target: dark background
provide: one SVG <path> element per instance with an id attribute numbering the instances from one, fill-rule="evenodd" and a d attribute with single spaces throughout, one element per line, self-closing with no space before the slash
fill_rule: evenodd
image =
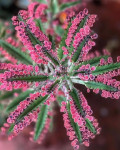
<path id="1" fill-rule="evenodd" d="M 102 129 L 102 130 L 101 134 L 97 136 L 94 140 L 92 140 L 89 148 L 85 148 L 84 146 L 81 146 L 80 150 L 120 150 L 120 100 L 106 99 L 102 98 L 98 95 L 96 95 L 92 92 L 88 94 L 85 88 L 78 86 L 80 87 L 77 86 L 78 89 L 82 89 L 82 90 L 86 97 L 94 113 L 94 115 L 98 120 Z M 120 0 L 87 0 L 87 9 L 88 7 L 90 13 L 94 13 L 98 15 L 98 17 L 97 21 L 94 26 L 94 30 L 98 33 L 99 37 L 96 42 L 96 47 L 92 50 L 98 50 L 100 51 L 104 48 L 108 48 L 108 49 L 112 54 L 112 56 L 116 62 L 116 56 L 120 55 Z M 22 134 L 21 134 L 14 139 L 10 142 L 8 142 L 6 137 L 1 137 L 0 140 L 0 150 L 4 149 L 5 150 L 72 150 L 72 148 L 69 141 L 67 136 L 66 135 L 66 131 L 63 125 L 62 116 L 60 112 L 59 114 L 59 109 L 60 108 L 56 107 L 56 113 L 54 121 L 54 129 L 52 133 L 49 133 L 41 146 L 37 144 L 33 143 L 28 140 L 29 138 L 29 134 L 28 134 L 31 129 L 30 127 L 25 129 Z M 0 0 L 0 19 L 6 19 L 11 18 L 12 15 L 17 13 L 20 8 L 23 7 L 18 4 L 17 0 Z"/>

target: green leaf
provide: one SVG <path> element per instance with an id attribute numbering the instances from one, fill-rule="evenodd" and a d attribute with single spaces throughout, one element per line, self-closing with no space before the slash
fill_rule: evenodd
<path id="1" fill-rule="evenodd" d="M 72 61 L 75 62 L 77 61 L 81 53 L 82 49 L 85 45 L 86 41 L 86 39 L 84 39 L 79 46 L 74 54 L 73 53 Z"/>
<path id="2" fill-rule="evenodd" d="M 44 48 L 45 49 L 41 49 L 43 50 L 45 55 L 56 65 L 59 65 L 59 63 L 57 59 L 52 56 L 49 52 L 49 51 Z M 42 43 L 31 33 L 28 29 L 28 33 L 32 43 L 33 43 L 34 47 L 36 44 L 42 45 Z"/>
<path id="3" fill-rule="evenodd" d="M 97 69 L 91 73 L 94 75 L 98 75 L 106 73 L 110 71 L 112 71 L 120 68 L 120 63 L 111 63 L 113 64 L 108 64 L 103 66 L 99 66 L 95 68 Z"/>
<path id="4" fill-rule="evenodd" d="M 10 91 L 6 91 L 5 93 L 0 95 L 0 101 L 2 101 L 6 99 L 10 98 L 14 96 L 14 93 L 20 93 L 21 91 L 21 89 L 17 89 L 17 90 Z"/>
<path id="5" fill-rule="evenodd" d="M 64 33 L 64 29 L 59 25 L 57 25 L 55 29 L 55 31 L 58 35 L 62 37 Z"/>
<path id="6" fill-rule="evenodd" d="M 36 141 L 39 137 L 45 125 L 46 119 L 47 119 L 48 107 L 47 105 L 43 105 L 40 110 L 40 111 L 37 121 L 35 128 L 34 140 Z"/>
<path id="7" fill-rule="evenodd" d="M 70 22 L 67 28 L 64 32 L 64 35 L 61 42 L 57 51 L 58 58 L 61 60 L 63 57 L 63 52 L 62 47 L 65 46 L 66 48 L 66 44 L 65 41 L 67 37 L 68 31 L 71 25 L 71 24 Z"/>
<path id="8" fill-rule="evenodd" d="M 32 89 L 30 89 L 22 93 L 17 97 L 7 106 L 6 111 L 9 112 L 13 111 L 21 101 L 25 100 L 29 95 L 29 94 L 34 92 L 34 90 Z"/>
<path id="9" fill-rule="evenodd" d="M 50 93 L 53 91 L 54 91 L 54 89 L 58 84 L 60 81 L 61 80 L 57 80 L 48 88 L 47 92 Z"/>
<path id="10" fill-rule="evenodd" d="M 59 10 L 58 0 L 51 0 L 51 9 L 53 13 L 54 14 L 56 14 L 60 11 Z"/>
<path id="11" fill-rule="evenodd" d="M 85 65 L 90 64 L 90 66 L 96 66 L 100 63 L 100 59 L 103 58 L 106 60 L 107 60 L 109 56 L 105 55 L 106 56 L 102 56 L 96 57 L 87 61 L 85 61 L 74 67 L 74 70 L 78 70 L 82 65 Z"/>
<path id="12" fill-rule="evenodd" d="M 74 49 L 74 47 L 73 47 L 73 41 L 74 41 L 74 38 L 79 31 L 79 30 L 84 27 L 85 24 L 85 25 L 88 18 L 88 16 L 85 17 L 83 20 L 82 19 L 77 29 L 75 34 L 74 34 L 73 38 L 72 38 L 71 45 L 70 45 L 69 51 L 71 55 Z M 81 48 L 82 45 L 83 45 L 84 42 L 84 40 L 82 42 L 79 47 L 77 48 L 79 53 L 78 54 L 80 55 L 81 49 L 80 48 Z M 80 49 L 80 50 L 79 49 Z M 79 57 L 79 56 L 78 57 Z"/>
<path id="13" fill-rule="evenodd" d="M 33 35 L 31 31 L 27 29 L 27 32 L 29 37 L 31 41 L 34 46 L 37 44 L 42 45 L 41 41 L 40 41 Z"/>
<path id="14" fill-rule="evenodd" d="M 54 59 L 54 55 L 53 57 L 47 50 L 44 50 L 44 52 L 48 58 L 50 58 L 53 63 L 58 66 L 59 64 L 58 60 L 55 58 Z"/>
<path id="15" fill-rule="evenodd" d="M 0 38 L 4 38 L 6 34 L 6 32 L 5 28 L 3 28 L 0 33 Z"/>
<path id="16" fill-rule="evenodd" d="M 90 121 L 89 120 L 89 119 L 84 120 L 86 121 L 86 125 L 89 130 L 93 133 L 96 134 L 96 131 L 94 127 Z"/>
<path id="17" fill-rule="evenodd" d="M 82 137 L 78 124 L 74 122 L 74 121 L 71 114 L 70 108 L 70 104 L 71 103 L 67 102 L 67 110 L 71 124 L 75 132 L 77 137 L 78 137 L 79 142 L 82 143 Z M 58 96 L 57 98 L 59 102 L 60 107 L 61 105 L 62 100 L 63 101 L 67 101 L 65 97 L 63 96 Z"/>
<path id="18" fill-rule="evenodd" d="M 61 66 L 62 65 L 66 67 L 68 66 L 68 58 L 65 58 L 65 60 L 61 62 Z"/>
<path id="19" fill-rule="evenodd" d="M 81 132 L 77 123 L 75 123 L 72 117 L 70 110 L 70 103 L 68 101 L 67 107 L 68 115 L 70 119 L 71 124 L 75 132 L 79 142 L 82 143 L 82 137 Z"/>
<path id="20" fill-rule="evenodd" d="M 43 97 L 41 96 L 39 97 L 30 104 L 18 117 L 16 121 L 17 124 L 19 121 L 20 121 L 27 115 L 38 107 L 40 106 L 40 104 L 44 103 L 48 98 L 50 96 L 47 95 Z"/>
<path id="21" fill-rule="evenodd" d="M 118 89 L 114 87 L 107 85 L 103 83 L 92 81 L 85 81 L 77 79 L 73 79 L 71 80 L 75 83 L 84 85 L 88 88 L 93 89 L 97 89 L 111 91 L 115 91 L 113 92 L 118 91 Z"/>
<path id="22" fill-rule="evenodd" d="M 4 109 L 4 105 L 2 104 L 0 104 L 0 111 L 1 113 Z"/>
<path id="23" fill-rule="evenodd" d="M 36 24 L 43 33 L 45 33 L 45 31 L 43 25 L 41 21 L 41 19 L 37 19 L 35 20 Z"/>
<path id="24" fill-rule="evenodd" d="M 82 116 L 86 116 L 85 115 L 84 113 L 81 105 L 80 102 L 81 101 L 79 96 L 78 95 L 77 89 L 75 87 L 71 92 L 70 90 L 70 95 L 71 95 L 78 109 L 79 109 Z M 87 119 L 84 121 L 86 121 L 86 125 L 89 130 L 95 134 L 96 134 L 96 131 L 91 122 Z"/>
<path id="25" fill-rule="evenodd" d="M 52 49 L 55 50 L 55 41 L 53 36 L 49 35 L 49 40 L 51 41 L 52 45 Z"/>
<path id="26" fill-rule="evenodd" d="M 21 81 L 34 82 L 46 81 L 46 80 L 51 78 L 51 76 L 37 75 L 32 75 L 34 76 L 30 75 L 32 76 L 20 76 L 8 79 L 10 81 Z"/>
<path id="27" fill-rule="evenodd" d="M 15 125 L 16 124 L 11 124 L 11 125 L 8 130 L 7 133 L 8 135 L 12 132 Z"/>
<path id="28" fill-rule="evenodd" d="M 66 101 L 66 98 L 63 96 L 57 96 L 57 101 L 59 105 L 60 107 L 62 102 L 62 101 Z"/>
<path id="29" fill-rule="evenodd" d="M 72 90 L 73 88 L 73 84 L 70 78 L 66 78 L 67 84 L 69 89 Z"/>
<path id="30" fill-rule="evenodd" d="M 64 3 L 60 5 L 60 11 L 62 11 L 66 9 L 81 3 L 81 0 L 79 0 L 77 1 Z"/>
<path id="31" fill-rule="evenodd" d="M 0 40 L 0 46 L 2 46 L 7 52 L 18 60 L 19 60 L 24 63 L 27 64 L 28 64 L 32 65 L 32 61 L 30 57 L 28 56 L 30 55 L 25 54 L 19 49 L 6 42 L 2 40 Z"/>
<path id="32" fill-rule="evenodd" d="M 47 1 L 45 0 L 35 0 L 38 2 L 47 4 Z"/>
<path id="33" fill-rule="evenodd" d="M 73 88 L 72 91 L 69 92 L 70 95 L 73 99 L 77 107 L 80 111 L 80 112 L 83 116 L 84 114 L 82 107 L 80 103 L 80 97 L 78 95 L 77 89 L 75 88 Z"/>

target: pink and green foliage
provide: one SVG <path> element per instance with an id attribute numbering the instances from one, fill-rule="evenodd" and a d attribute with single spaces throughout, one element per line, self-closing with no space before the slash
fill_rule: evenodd
<path id="1" fill-rule="evenodd" d="M 114 63 L 108 52 L 104 50 L 104 55 L 102 56 L 97 52 L 94 54 L 89 52 L 95 44 L 94 40 L 99 36 L 92 30 L 93 25 L 97 16 L 89 14 L 87 8 L 77 14 L 73 12 L 68 16 L 66 21 L 67 25 L 67 29 L 64 30 L 64 35 L 62 36 L 55 33 L 56 28 L 55 19 L 56 14 L 63 10 L 56 10 L 56 3 L 53 10 L 47 11 L 48 7 L 47 5 L 36 2 L 29 4 L 28 10 L 21 10 L 18 14 L 18 16 L 14 16 L 12 19 L 19 41 L 15 41 L 11 37 L 6 40 L 0 40 L 0 49 L 6 51 L 9 55 L 9 63 L 4 62 L 0 63 L 0 90 L 11 91 L 21 89 L 22 93 L 17 97 L 8 105 L 7 110 L 10 114 L 4 126 L 1 130 L 9 134 L 9 138 L 10 140 L 32 122 L 36 122 L 35 130 L 32 134 L 31 141 L 35 140 L 40 144 L 48 130 L 54 114 L 53 111 L 53 102 L 57 101 L 60 107 L 60 110 L 63 114 L 64 125 L 72 145 L 74 149 L 79 149 L 79 143 L 86 145 L 84 146 L 89 146 L 89 140 L 94 138 L 98 134 L 101 132 L 97 120 L 93 115 L 93 113 L 87 101 L 82 92 L 75 88 L 75 83 L 80 84 L 85 86 L 89 93 L 89 90 L 93 90 L 96 94 L 100 94 L 102 97 L 116 99 L 120 99 L 120 82 L 112 78 L 120 75 L 120 57 L 116 58 L 118 62 Z M 64 9 L 68 6 L 64 5 L 59 7 Z M 23 49 L 20 42 L 22 42 L 25 48 Z M 58 42 L 58 37 L 61 38 L 61 42 Z M 53 27 L 50 33 L 48 32 Z"/>

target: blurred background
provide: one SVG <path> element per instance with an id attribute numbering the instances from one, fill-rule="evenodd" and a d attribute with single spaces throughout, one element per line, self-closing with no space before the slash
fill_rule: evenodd
<path id="1" fill-rule="evenodd" d="M 86 147 L 81 146 L 80 150 L 120 150 L 120 101 L 118 100 L 106 99 L 102 98 L 98 95 L 96 95 L 92 92 L 88 94 L 85 88 L 79 86 L 78 89 L 82 89 L 82 90 L 85 95 L 87 99 L 89 104 L 94 112 L 94 116 L 97 118 L 102 130 L 101 134 L 91 141 L 91 144 L 89 148 L 84 148 Z M 84 0 L 85 4 L 86 5 L 83 6 L 88 8 L 90 13 L 98 14 L 98 18 L 94 27 L 95 32 L 98 33 L 99 37 L 96 42 L 96 47 L 92 50 L 98 50 L 101 52 L 103 48 L 108 48 L 108 50 L 112 53 L 112 57 L 116 60 L 116 57 L 120 55 L 120 0 Z M 31 127 L 26 128 L 22 133 L 11 141 L 9 142 L 6 137 L 0 136 L 0 150 L 29 150 L 72 150 L 72 148 L 69 141 L 64 127 L 61 112 L 60 114 L 59 109 L 56 105 L 56 112 L 54 120 L 54 129 L 52 133 L 47 134 L 47 136 L 42 145 L 39 145 L 35 143 L 30 142 L 29 139 L 29 131 L 31 131 Z M 14 15 L 21 9 L 26 9 L 29 2 L 28 0 L 0 0 L 0 20 L 8 21 Z"/>

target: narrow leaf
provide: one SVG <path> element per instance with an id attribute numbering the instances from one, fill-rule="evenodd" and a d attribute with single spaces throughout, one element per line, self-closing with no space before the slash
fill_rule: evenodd
<path id="1" fill-rule="evenodd" d="M 55 29 L 55 31 L 58 35 L 62 37 L 64 33 L 64 29 L 59 25 L 57 25 Z"/>
<path id="2" fill-rule="evenodd" d="M 53 36 L 49 35 L 49 40 L 51 41 L 52 45 L 52 49 L 55 50 L 55 41 Z"/>
<path id="3" fill-rule="evenodd" d="M 13 130 L 14 126 L 14 124 L 11 124 L 11 125 L 8 130 L 7 132 L 8 136 Z"/>
<path id="4" fill-rule="evenodd" d="M 71 92 L 70 90 L 70 93 L 69 93 L 73 99 L 76 105 L 80 111 L 83 116 L 84 114 L 84 113 L 80 103 L 80 96 L 79 98 L 78 93 L 76 89 L 77 88 L 73 88 Z"/>
<path id="5" fill-rule="evenodd" d="M 19 49 L 6 42 L 2 40 L 0 40 L 0 45 L 10 54 L 17 59 L 26 64 L 28 64 L 32 65 L 32 61 L 30 57 L 28 57 L 30 56 L 24 53 Z"/>
<path id="6" fill-rule="evenodd" d="M 32 76 L 20 76 L 8 79 L 10 81 L 21 81 L 34 82 L 39 81 L 37 82 L 43 81 L 47 81 L 45 80 L 50 79 L 50 75 L 48 78 L 48 76 L 40 75 L 32 75 L 34 76 L 30 75 Z"/>
<path id="7" fill-rule="evenodd" d="M 73 41 L 74 41 L 74 38 L 81 28 L 83 28 L 86 23 L 87 20 L 88 18 L 88 16 L 87 16 L 80 23 L 76 31 L 76 34 L 74 34 L 74 36 L 73 36 L 73 40 L 71 41 L 71 45 L 70 45 L 69 51 L 71 55 L 74 49 L 74 47 L 73 47 Z M 79 47 L 77 48 L 78 52 L 77 53 L 80 54 L 81 51 L 81 49 L 80 49 L 84 42 L 84 40 L 82 41 L 82 43 L 79 45 Z M 78 55 L 79 58 L 79 55 Z M 79 52 L 79 53 L 78 52 Z M 77 54 L 76 54 L 77 55 Z M 74 57 L 75 57 L 75 56 Z M 76 56 L 77 57 L 77 56 Z"/>
<path id="8" fill-rule="evenodd" d="M 103 66 L 99 66 L 95 68 L 97 69 L 91 73 L 94 75 L 98 75 L 106 73 L 110 71 L 112 71 L 120 68 L 120 63 L 111 63 L 113 64 L 108 64 Z"/>
<path id="9" fill-rule="evenodd" d="M 58 66 L 59 64 L 58 60 L 51 55 L 47 50 L 44 50 L 44 52 L 49 59 L 56 65 Z"/>
<path id="10" fill-rule="evenodd" d="M 44 101 L 45 103 L 45 100 L 50 96 L 47 95 L 43 97 L 41 96 L 35 100 L 22 112 L 18 117 L 16 121 L 16 123 L 22 120 L 24 117 L 25 116 L 27 115 L 38 107 L 40 106 L 40 103 L 41 105 Z"/>
<path id="11" fill-rule="evenodd" d="M 13 111 L 19 103 L 25 99 L 29 96 L 29 94 L 34 92 L 34 90 L 30 89 L 22 93 L 17 97 L 7 106 L 6 111 L 9 112 Z"/>
<path id="12" fill-rule="evenodd" d="M 47 92 L 49 93 L 53 92 L 55 88 L 58 84 L 60 81 L 61 80 L 57 80 L 48 88 Z"/>
<path id="13" fill-rule="evenodd" d="M 44 29 L 43 25 L 41 21 L 41 19 L 36 19 L 35 22 L 36 20 L 36 24 L 43 33 L 45 32 Z"/>
<path id="14" fill-rule="evenodd" d="M 45 55 L 56 65 L 60 65 L 59 64 L 58 60 L 51 55 L 48 51 L 47 49 L 46 51 L 45 47 L 43 50 Z M 37 44 L 42 45 L 42 43 L 31 33 L 28 29 L 28 33 L 31 40 L 34 46 Z"/>
<path id="15" fill-rule="evenodd" d="M 89 130 L 93 133 L 96 134 L 96 131 L 94 127 L 90 121 L 89 120 L 89 119 L 84 120 L 86 121 L 86 125 Z"/>
<path id="16" fill-rule="evenodd" d="M 10 91 L 6 91 L 5 93 L 0 95 L 0 101 L 2 101 L 6 99 L 8 99 L 14 96 L 14 93 L 20 93 L 21 91 L 21 89 L 17 89 L 17 90 Z"/>
<path id="17" fill-rule="evenodd" d="M 63 57 L 63 52 L 62 47 L 65 46 L 66 46 L 65 40 L 67 37 L 68 31 L 71 25 L 71 24 L 70 22 L 67 28 L 64 32 L 64 35 L 61 42 L 57 51 L 58 58 L 61 60 Z"/>
<path id="18" fill-rule="evenodd" d="M 90 64 L 90 66 L 96 66 L 100 63 L 100 59 L 103 58 L 106 60 L 107 60 L 109 56 L 105 55 L 105 56 L 96 57 L 87 61 L 85 61 L 74 67 L 74 70 L 78 70 L 82 65 L 85 65 Z"/>
<path id="19" fill-rule="evenodd" d="M 47 105 L 43 105 L 40 110 L 40 111 L 37 121 L 35 129 L 34 140 L 37 140 L 39 137 L 44 127 L 46 119 L 47 119 L 48 107 Z"/>
<path id="20" fill-rule="evenodd" d="M 71 124 L 75 132 L 77 137 L 78 137 L 78 140 L 81 144 L 82 142 L 82 137 L 81 132 L 77 123 L 75 123 L 72 117 L 70 110 L 70 103 L 68 101 L 67 108 L 68 113 L 70 120 Z"/>
<path id="21" fill-rule="evenodd" d="M 57 101 L 59 105 L 60 107 L 62 102 L 62 101 L 66 101 L 66 98 L 63 96 L 57 96 Z"/>
<path id="22" fill-rule="evenodd" d="M 82 49 L 84 46 L 86 42 L 86 39 L 84 39 L 81 43 L 79 47 L 77 49 L 75 53 L 73 54 L 72 61 L 75 62 L 77 61 L 81 53 Z"/>
<path id="23" fill-rule="evenodd" d="M 103 83 L 92 81 L 84 81 L 77 79 L 73 79 L 71 80 L 75 83 L 84 85 L 88 88 L 93 89 L 97 89 L 111 91 L 115 91 L 113 92 L 118 91 L 118 89 L 114 87 L 107 85 Z"/>
<path id="24" fill-rule="evenodd" d="M 32 32 L 27 29 L 27 32 L 31 41 L 34 46 L 37 44 L 42 45 L 41 41 L 38 40 L 32 33 Z"/>
<path id="25" fill-rule="evenodd" d="M 48 2 L 45 0 L 36 0 L 38 2 L 47 4 L 46 3 Z"/>
<path id="26" fill-rule="evenodd" d="M 0 38 L 4 38 L 6 34 L 6 32 L 5 28 L 3 28 L 0 33 Z"/>
<path id="27" fill-rule="evenodd" d="M 77 0 L 79 1 L 69 2 L 61 4 L 60 9 L 60 11 L 62 11 L 66 9 L 81 3 L 81 0 Z"/>
<path id="28" fill-rule="evenodd" d="M 60 11 L 59 10 L 58 0 L 51 0 L 51 9 L 53 13 L 54 14 L 56 14 Z"/>

